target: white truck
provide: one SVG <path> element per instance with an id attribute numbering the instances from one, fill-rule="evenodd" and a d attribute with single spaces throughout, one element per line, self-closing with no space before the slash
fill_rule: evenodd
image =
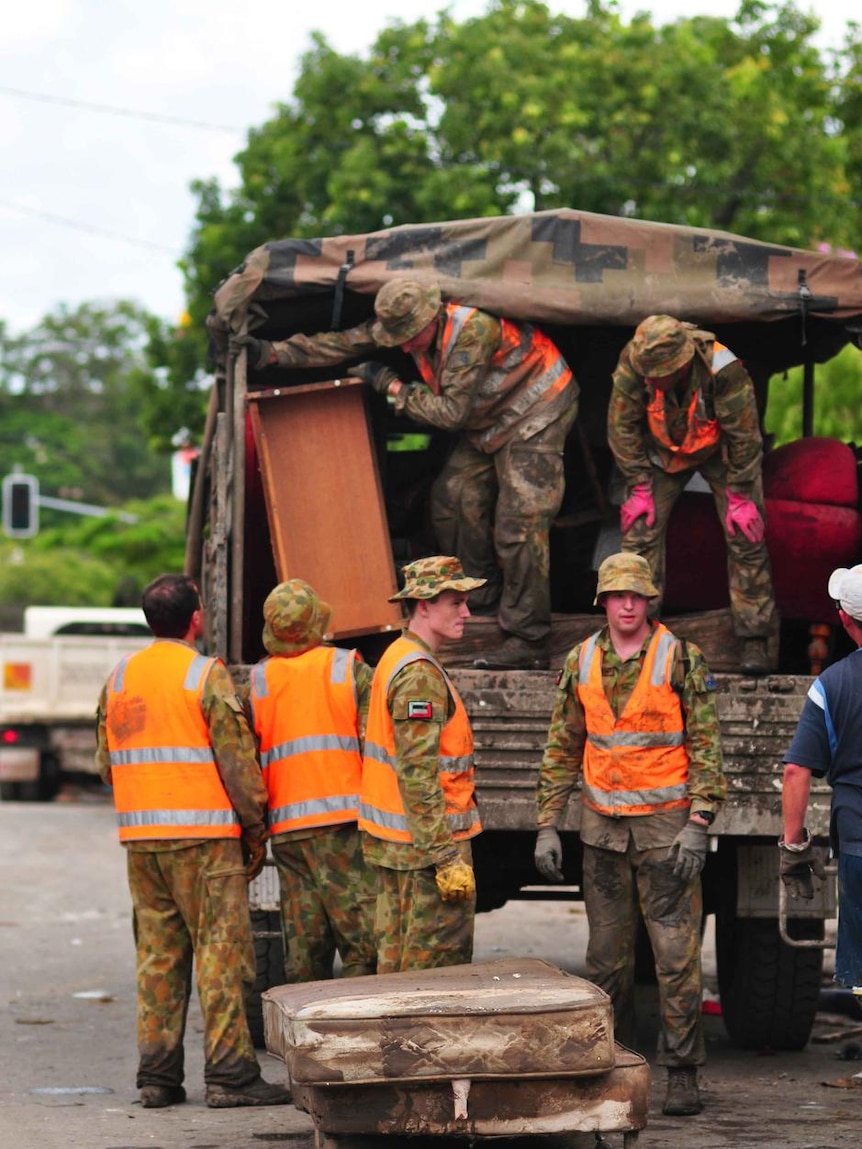
<path id="1" fill-rule="evenodd" d="M 95 711 L 99 692 L 107 676 L 121 658 L 147 644 L 152 637 L 141 609 L 133 608 L 30 606 L 24 610 L 23 633 L 0 633 L 0 800 L 45 800 L 53 797 L 65 777 L 95 773 Z"/>

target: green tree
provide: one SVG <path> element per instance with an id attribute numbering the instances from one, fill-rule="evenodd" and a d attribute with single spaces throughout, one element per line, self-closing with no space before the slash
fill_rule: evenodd
<path id="1" fill-rule="evenodd" d="M 0 470 L 4 475 L 17 466 L 39 478 L 43 494 L 111 507 L 134 497 L 145 497 L 170 489 L 169 461 L 155 452 L 141 430 L 146 383 L 154 374 L 147 352 L 153 319 L 133 303 L 121 301 L 108 305 L 85 303 L 74 309 L 62 306 L 31 330 L 12 339 L 0 330 Z M 46 522 L 51 523 L 52 512 L 46 512 Z"/>
<path id="2" fill-rule="evenodd" d="M 214 179 L 196 184 L 199 208 L 184 266 L 192 319 L 200 330 L 215 287 L 253 247 L 270 239 L 369 231 L 396 224 L 563 206 L 727 229 L 774 242 L 808 246 L 821 239 L 845 248 L 859 243 L 859 211 L 848 210 L 862 153 L 859 93 L 861 45 L 858 26 L 849 25 L 844 53 L 821 53 L 812 40 L 818 22 L 791 3 L 744 0 L 734 21 L 696 15 L 657 28 L 646 13 L 625 24 L 615 3 L 593 0 L 583 20 L 556 14 L 537 0 L 495 0 L 484 15 L 459 23 L 444 11 L 435 22 L 396 23 L 381 32 L 366 58 L 335 53 L 320 34 L 313 37 L 290 101 L 279 106 L 271 120 L 249 132 L 247 145 L 237 156 L 238 186 L 225 192 Z"/>
<path id="3" fill-rule="evenodd" d="M 862 414 L 858 399 L 862 391 L 862 352 L 849 344 L 830 361 L 815 367 L 814 430 L 815 435 L 830 437 L 862 446 Z M 802 403 L 803 373 L 801 368 L 793 368 L 783 377 L 776 377 L 771 380 L 765 422 L 766 430 L 774 436 L 776 446 L 799 438 L 802 433 Z"/>
<path id="4" fill-rule="evenodd" d="M 168 494 L 145 500 L 131 501 L 121 508 L 125 515 L 136 517 L 131 523 L 115 514 L 99 517 L 58 516 L 57 526 L 41 531 L 35 538 L 21 542 L 0 541 L 0 608 L 10 606 L 22 607 L 34 603 L 50 605 L 138 605 L 143 587 L 161 572 L 183 570 L 184 554 L 185 506 Z"/>

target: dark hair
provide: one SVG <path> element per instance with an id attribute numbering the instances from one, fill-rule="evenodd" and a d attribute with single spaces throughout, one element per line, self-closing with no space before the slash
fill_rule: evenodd
<path id="1" fill-rule="evenodd" d="M 151 630 L 156 637 L 183 638 L 188 631 L 193 614 L 202 607 L 197 584 L 186 575 L 164 574 L 159 576 L 144 589 L 142 600 L 142 608 Z"/>

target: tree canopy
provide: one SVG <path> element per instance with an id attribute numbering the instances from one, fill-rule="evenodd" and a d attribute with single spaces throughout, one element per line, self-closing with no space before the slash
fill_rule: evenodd
<path id="1" fill-rule="evenodd" d="M 459 23 L 444 11 L 436 21 L 394 22 L 380 33 L 366 57 L 338 54 L 319 33 L 303 57 L 293 94 L 266 123 L 250 130 L 246 147 L 236 156 L 238 186 L 226 191 L 215 179 L 197 183 L 198 209 L 184 268 L 192 318 L 202 324 L 214 287 L 254 247 L 271 239 L 369 232 L 397 224 L 565 207 L 732 230 L 752 237 L 805 248 L 826 241 L 834 247 L 860 247 L 857 190 L 862 172 L 862 43 L 859 27 L 850 23 L 843 52 L 823 52 L 813 41 L 818 22 L 793 4 L 743 0 L 734 21 L 697 15 L 657 27 L 645 12 L 625 23 L 613 2 L 593 0 L 584 19 L 559 15 L 537 0 L 492 0 L 485 14 Z"/>

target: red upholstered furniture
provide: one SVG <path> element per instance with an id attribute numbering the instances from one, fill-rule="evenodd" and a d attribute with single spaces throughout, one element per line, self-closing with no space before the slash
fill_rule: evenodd
<path id="1" fill-rule="evenodd" d="M 814 437 L 780 447 L 765 456 L 763 473 L 767 518 L 767 543 L 771 559 L 777 605 L 782 618 L 804 621 L 834 623 L 835 614 L 826 592 L 828 576 L 837 566 L 851 566 L 862 559 L 862 519 L 860 515 L 856 457 L 853 449 L 837 440 Z M 725 546 L 712 495 L 686 491 L 674 508 L 668 531 L 667 568 L 664 613 L 718 609 L 728 605 Z"/>

